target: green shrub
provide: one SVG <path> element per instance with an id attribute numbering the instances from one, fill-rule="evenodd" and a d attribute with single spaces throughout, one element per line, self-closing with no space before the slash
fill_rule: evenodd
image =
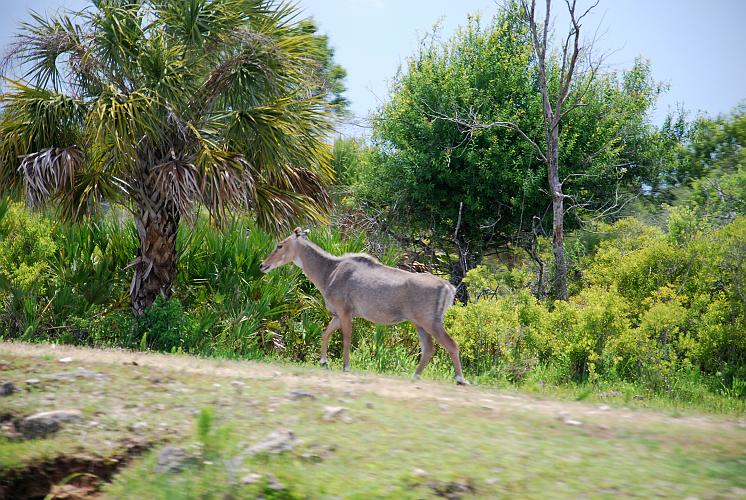
<path id="1" fill-rule="evenodd" d="M 163 296 L 159 296 L 150 307 L 146 309 L 144 314 L 136 320 L 137 329 L 140 336 L 140 347 L 167 352 L 184 351 L 188 352 L 193 340 L 192 338 L 194 331 L 193 324 L 186 315 L 178 298 L 165 299 Z"/>
<path id="2" fill-rule="evenodd" d="M 527 289 L 515 293 L 499 297 L 484 299 L 464 305 L 456 304 L 447 311 L 445 322 L 446 329 L 459 344 L 462 361 L 467 369 L 478 374 L 502 371 L 512 377 L 519 378 L 525 371 L 536 363 L 538 353 L 535 332 L 539 331 L 544 317 L 544 311 Z"/>
<path id="3" fill-rule="evenodd" d="M 45 299 L 52 286 L 53 274 L 49 264 L 56 247 L 52 237 L 54 226 L 49 220 L 25 209 L 21 204 L 0 200 L 0 335 L 20 336 L 28 340 L 35 335 L 43 316 L 48 310 L 49 301 Z"/>
<path id="4" fill-rule="evenodd" d="M 51 276 L 49 263 L 56 249 L 52 236 L 54 227 L 51 221 L 42 216 L 33 213 L 24 208 L 21 204 L 10 203 L 0 220 L 0 272 L 17 287 L 23 290 L 34 293 L 44 293 L 48 287 Z"/>
<path id="5" fill-rule="evenodd" d="M 576 308 L 577 314 L 574 325 L 567 325 L 567 317 L 565 312 L 560 313 L 560 320 L 562 324 L 570 327 L 566 335 L 557 339 L 563 363 L 572 379 L 577 380 L 594 380 L 609 367 L 610 348 L 617 339 L 629 334 L 630 327 L 628 302 L 615 290 L 594 287 L 586 289 L 571 299 L 570 306 Z M 555 309 L 550 316 L 550 326 L 554 321 Z"/>

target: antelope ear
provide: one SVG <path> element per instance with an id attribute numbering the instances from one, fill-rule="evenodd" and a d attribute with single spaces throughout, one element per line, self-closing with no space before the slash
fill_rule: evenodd
<path id="1" fill-rule="evenodd" d="M 307 229 L 302 231 L 300 236 L 305 239 L 307 239 L 310 230 Z"/>
<path id="2" fill-rule="evenodd" d="M 296 227 L 293 232 L 296 238 L 300 237 L 302 233 L 302 229 L 300 227 Z"/>

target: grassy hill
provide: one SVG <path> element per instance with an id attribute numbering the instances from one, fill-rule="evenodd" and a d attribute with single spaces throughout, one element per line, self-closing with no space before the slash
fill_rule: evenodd
<path id="1" fill-rule="evenodd" d="M 439 383 L 291 366 L 43 345 L 0 343 L 0 380 L 7 395 L 0 397 L 0 497 L 43 497 L 50 493 L 60 498 L 110 497 L 115 498 L 375 498 L 482 497 L 561 498 L 592 496 L 733 498 L 746 496 L 746 421 L 733 416 L 669 413 L 594 403 L 540 399 L 512 392 Z M 29 415 L 65 409 L 71 412 L 43 437 L 27 439 Z"/>

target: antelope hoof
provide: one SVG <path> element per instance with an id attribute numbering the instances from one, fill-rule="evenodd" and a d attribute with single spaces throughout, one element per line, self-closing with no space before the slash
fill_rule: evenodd
<path id="1" fill-rule="evenodd" d="M 346 366 L 344 367 L 343 368 L 343 372 L 350 372 L 351 370 L 350 371 L 350 366 Z"/>
<path id="2" fill-rule="evenodd" d="M 412 376 L 412 381 L 418 381 L 420 379 L 420 375 L 416 373 L 415 372 Z"/>
<path id="3" fill-rule="evenodd" d="M 321 361 L 320 364 L 321 367 L 324 368 L 328 369 L 328 365 L 326 361 Z"/>
<path id="4" fill-rule="evenodd" d="M 468 381 L 467 381 L 461 376 L 456 376 L 455 380 L 457 385 L 459 385 L 463 386 L 470 385 Z"/>

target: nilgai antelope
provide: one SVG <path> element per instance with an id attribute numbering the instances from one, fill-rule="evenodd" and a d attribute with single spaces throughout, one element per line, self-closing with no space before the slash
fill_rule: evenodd
<path id="1" fill-rule="evenodd" d="M 291 262 L 295 263 L 321 292 L 332 319 L 322 335 L 321 365 L 326 367 L 328 342 L 334 330 L 341 329 L 343 336 L 344 371 L 348 371 L 353 317 L 361 317 L 378 324 L 394 324 L 409 320 L 416 326 L 422 351 L 420 361 L 413 378 L 418 378 L 435 353 L 433 337 L 448 351 L 454 365 L 457 384 L 463 385 L 467 383 L 463 378 L 458 345 L 445 330 L 443 323 L 444 313 L 453 302 L 455 291 L 454 287 L 444 280 L 428 273 L 412 273 L 384 265 L 368 254 L 347 254 L 340 257 L 331 255 L 307 239 L 307 231 L 296 228 L 290 236 L 278 243 L 276 247 L 260 265 L 260 270 L 265 273 Z"/>

